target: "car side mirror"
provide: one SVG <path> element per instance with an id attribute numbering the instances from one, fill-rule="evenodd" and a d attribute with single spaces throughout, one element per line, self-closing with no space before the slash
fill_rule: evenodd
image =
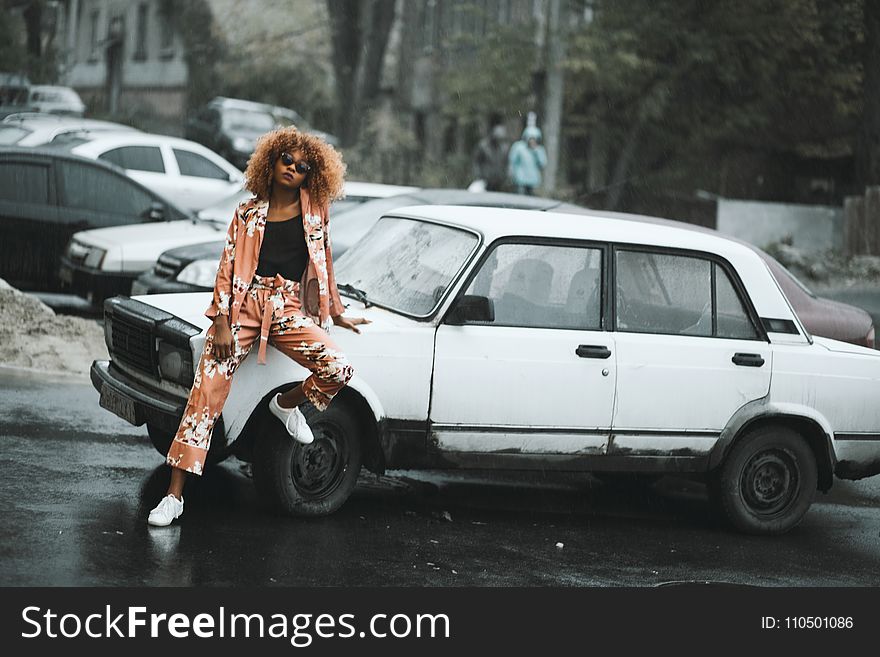
<path id="1" fill-rule="evenodd" d="M 152 221 L 163 221 L 165 218 L 165 207 L 163 203 L 153 201 L 151 204 L 147 214 L 149 219 Z"/>
<path id="2" fill-rule="evenodd" d="M 464 295 L 458 299 L 446 319 L 446 324 L 459 325 L 471 322 L 493 322 L 495 318 L 494 307 L 493 301 L 487 297 L 476 295 Z"/>

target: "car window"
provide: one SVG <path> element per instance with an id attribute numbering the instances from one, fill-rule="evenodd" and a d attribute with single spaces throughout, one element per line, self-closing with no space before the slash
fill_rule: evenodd
<path id="1" fill-rule="evenodd" d="M 334 264 L 336 279 L 341 289 L 346 283 L 363 291 L 370 302 L 405 314 L 423 317 L 432 313 L 453 281 L 472 255 L 478 243 L 478 236 L 463 230 L 422 221 L 392 217 L 382 217 L 366 236 L 339 258 Z"/>
<path id="2" fill-rule="evenodd" d="M 601 323 L 602 250 L 596 248 L 508 243 L 499 245 L 489 254 L 465 294 L 483 296 L 493 300 L 495 321 L 479 323 L 501 326 L 572 329 L 600 329 Z"/>
<path id="3" fill-rule="evenodd" d="M 9 145 L 17 143 L 31 132 L 29 130 L 16 126 L 0 126 L 0 145 Z"/>
<path id="4" fill-rule="evenodd" d="M 143 218 L 148 215 L 151 205 L 156 199 L 129 179 L 121 175 L 116 175 L 111 171 L 77 162 L 62 162 L 60 169 L 61 198 L 63 206 L 84 210 Z"/>
<path id="5" fill-rule="evenodd" d="M 758 339 L 759 335 L 751 320 L 744 304 L 726 271 L 716 263 L 713 263 L 715 274 L 717 314 L 717 337 L 740 339 Z"/>
<path id="6" fill-rule="evenodd" d="M 273 116 L 266 112 L 247 110 L 235 108 L 227 108 L 222 111 L 222 127 L 226 130 L 241 130 L 257 132 L 265 132 L 271 130 L 275 127 L 276 122 Z"/>
<path id="7" fill-rule="evenodd" d="M 141 146 L 129 146 L 113 149 L 102 154 L 99 158 L 113 163 L 125 169 L 161 173 L 165 173 L 165 167 L 159 147 Z"/>
<path id="8" fill-rule="evenodd" d="M 206 158 L 198 154 L 189 151 L 178 149 L 172 149 L 178 164 L 179 170 L 181 175 L 223 180 L 229 180 L 229 174 L 221 168 Z"/>
<path id="9" fill-rule="evenodd" d="M 49 169 L 46 165 L 16 162 L 0 162 L 0 200 L 5 201 L 44 204 L 49 204 Z"/>
<path id="10" fill-rule="evenodd" d="M 756 339 L 758 335 L 736 290 L 724 269 L 708 259 L 691 256 L 622 250 L 616 251 L 616 328 L 622 331 L 656 333 L 743 339 Z"/>

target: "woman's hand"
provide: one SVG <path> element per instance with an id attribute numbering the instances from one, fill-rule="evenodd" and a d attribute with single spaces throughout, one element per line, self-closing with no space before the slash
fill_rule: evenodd
<path id="1" fill-rule="evenodd" d="M 212 353 L 217 360 L 224 360 L 230 358 L 232 354 L 233 338 L 229 323 L 228 317 L 224 315 L 217 315 L 214 319 L 214 333 L 212 347 Z"/>
<path id="2" fill-rule="evenodd" d="M 360 317 L 356 317 L 348 318 L 343 315 L 332 316 L 333 323 L 337 326 L 348 329 L 360 334 L 360 330 L 356 327 L 359 325 L 371 323 L 371 320 Z"/>

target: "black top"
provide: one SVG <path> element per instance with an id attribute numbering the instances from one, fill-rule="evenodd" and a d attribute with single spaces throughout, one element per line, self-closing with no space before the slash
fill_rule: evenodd
<path id="1" fill-rule="evenodd" d="M 279 273 L 283 278 L 293 281 L 300 281 L 307 265 L 309 260 L 309 255 L 306 243 L 301 215 L 297 215 L 289 220 L 265 223 L 264 234 L 257 267 L 256 274 L 262 276 L 274 276 Z"/>

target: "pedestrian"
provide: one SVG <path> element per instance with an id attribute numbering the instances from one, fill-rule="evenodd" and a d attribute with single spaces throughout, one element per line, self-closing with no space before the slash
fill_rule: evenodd
<path id="1" fill-rule="evenodd" d="M 506 179 L 506 169 L 508 150 L 507 135 L 505 127 L 498 123 L 492 129 L 489 135 L 480 140 L 475 149 L 473 157 L 473 173 L 476 180 L 483 180 L 485 191 L 504 191 Z"/>
<path id="2" fill-rule="evenodd" d="M 258 142 L 245 172 L 246 188 L 255 195 L 238 206 L 231 221 L 220 260 L 212 301 L 205 314 L 212 319 L 184 414 L 165 460 L 172 470 L 167 494 L 149 514 L 150 525 L 166 526 L 183 513 L 183 489 L 188 473 L 202 475 L 214 427 L 228 395 L 234 371 L 258 341 L 258 364 L 264 364 L 268 342 L 311 372 L 304 382 L 270 400 L 269 408 L 295 440 L 308 444 L 314 437 L 298 406 L 308 399 L 318 410 L 324 410 L 337 392 L 347 384 L 353 373 L 350 363 L 325 332 L 333 324 L 359 333 L 358 325 L 368 323 L 364 318 L 347 318 L 336 288 L 329 237 L 328 208 L 331 201 L 342 195 L 345 166 L 338 152 L 318 137 L 287 127 L 267 133 Z"/>
<path id="3" fill-rule="evenodd" d="M 513 144 L 510 148 L 508 159 L 508 173 L 514 186 L 519 194 L 533 195 L 536 188 L 540 186 L 542 181 L 542 172 L 546 165 L 546 151 L 541 143 L 541 130 L 535 126 L 527 126 L 523 131 L 521 139 Z"/>

